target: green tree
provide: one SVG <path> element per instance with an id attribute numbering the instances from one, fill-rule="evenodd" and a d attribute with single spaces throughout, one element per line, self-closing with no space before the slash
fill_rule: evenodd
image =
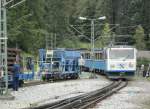
<path id="1" fill-rule="evenodd" d="M 99 40 L 96 41 L 96 47 L 104 47 L 108 45 L 110 43 L 111 39 L 111 32 L 110 27 L 108 23 L 105 23 L 104 28 L 103 28 L 101 36 L 100 35 Z"/>
<path id="2" fill-rule="evenodd" d="M 41 4 L 40 0 L 35 0 L 31 1 L 28 1 L 22 4 L 15 8 L 8 10 L 8 46 L 11 47 L 15 47 L 17 44 L 18 48 L 22 49 L 22 50 L 27 52 L 34 53 L 36 52 L 38 48 L 40 48 L 44 46 L 44 41 L 43 37 L 45 33 L 44 27 L 42 21 L 44 21 L 43 18 L 43 14 L 41 14 L 39 13 L 44 11 L 42 11 L 44 7 L 43 4 Z M 36 5 L 33 4 L 35 3 Z"/>
<path id="3" fill-rule="evenodd" d="M 143 27 L 142 26 L 138 26 L 136 29 L 134 37 L 135 43 L 136 48 L 139 49 L 144 49 L 145 47 L 145 43 L 144 36 L 145 36 Z"/>
<path id="4" fill-rule="evenodd" d="M 9 47 L 15 47 L 17 43 L 19 48 L 26 52 L 34 52 L 41 48 L 45 47 L 45 34 L 56 34 L 57 44 L 58 47 L 71 47 L 75 48 L 80 47 L 86 47 L 90 42 L 84 38 L 77 38 L 78 32 L 74 32 L 72 28 L 68 28 L 70 24 L 77 25 L 82 25 L 82 27 L 78 27 L 78 30 L 82 31 L 82 33 L 90 38 L 91 29 L 90 26 L 90 21 L 82 21 L 78 20 L 78 17 L 81 16 L 89 18 L 97 18 L 101 16 L 106 16 L 107 19 L 105 21 L 109 23 L 105 25 L 103 30 L 101 29 L 102 27 L 95 25 L 95 38 L 102 34 L 100 38 L 96 42 L 95 47 L 101 47 L 105 46 L 109 43 L 111 38 L 107 37 L 112 35 L 110 31 L 111 24 L 120 24 L 121 28 L 115 28 L 112 30 L 117 36 L 118 34 L 123 35 L 127 34 L 134 35 L 134 26 L 141 24 L 144 29 L 145 36 L 144 34 L 142 37 L 143 42 L 144 40 L 144 44 L 140 43 L 140 38 L 135 36 L 142 33 L 136 32 L 134 36 L 135 44 L 138 48 L 142 49 L 146 48 L 149 49 L 150 43 L 149 41 L 150 39 L 148 36 L 150 32 L 150 10 L 149 12 L 150 6 L 150 0 L 27 0 L 27 1 L 13 9 L 9 9 L 7 14 L 8 18 L 8 43 Z M 117 41 L 122 41 L 122 39 L 118 39 Z M 17 2 L 21 0 L 13 0 Z M 94 23 L 98 25 L 98 21 Z M 138 31 L 143 31 L 139 29 Z M 133 40 L 128 40 L 131 41 Z"/>

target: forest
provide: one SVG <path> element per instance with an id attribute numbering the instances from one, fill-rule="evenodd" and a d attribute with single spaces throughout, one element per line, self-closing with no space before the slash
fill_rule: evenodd
<path id="1" fill-rule="evenodd" d="M 46 46 L 50 48 L 90 48 L 91 44 L 90 40 L 91 36 L 91 20 L 80 20 L 79 17 L 85 17 L 88 19 L 95 19 L 94 23 L 94 27 L 95 47 L 100 48 L 106 46 L 111 43 L 116 44 L 124 43 L 125 44 L 136 46 L 137 49 L 146 50 L 150 50 L 150 0 L 27 0 L 19 6 L 7 10 L 8 46 L 12 48 L 13 47 L 17 47 L 28 53 L 32 53 L 36 54 L 39 48 L 45 48 Z M 105 20 L 99 20 L 98 18 L 103 16 L 107 16 Z M 21 0 L 14 0 L 14 4 Z"/>

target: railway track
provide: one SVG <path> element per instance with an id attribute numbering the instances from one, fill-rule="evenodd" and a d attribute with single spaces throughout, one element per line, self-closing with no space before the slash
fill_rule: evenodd
<path id="1" fill-rule="evenodd" d="M 39 85 L 42 84 L 55 83 L 57 83 L 67 81 L 73 81 L 83 79 L 82 76 L 81 78 L 75 79 L 65 79 L 61 80 L 63 79 L 58 80 L 54 80 L 44 81 L 43 80 L 33 81 L 26 83 L 23 84 L 22 87 L 26 87 Z"/>
<path id="2" fill-rule="evenodd" d="M 33 82 L 24 83 L 22 87 L 23 87 L 36 86 L 37 85 L 50 83 L 51 82 L 41 81 L 31 81 Z"/>
<path id="3" fill-rule="evenodd" d="M 26 83 L 24 83 L 22 87 L 36 86 L 37 85 L 44 84 L 53 83 L 57 83 L 67 81 L 71 81 L 78 80 L 80 79 L 68 79 L 66 80 L 60 80 L 46 81 L 41 81 L 43 80 L 39 81 L 33 81 Z"/>
<path id="4" fill-rule="evenodd" d="M 110 96 L 118 91 L 123 88 L 126 87 L 127 83 L 127 81 L 116 81 L 107 86 L 101 89 L 96 90 L 88 93 L 84 94 L 74 97 L 66 99 L 52 103 L 47 104 L 40 106 L 34 107 L 29 108 L 31 109 L 86 109 L 92 107 L 94 107 L 97 102 L 99 102 L 109 96 Z"/>

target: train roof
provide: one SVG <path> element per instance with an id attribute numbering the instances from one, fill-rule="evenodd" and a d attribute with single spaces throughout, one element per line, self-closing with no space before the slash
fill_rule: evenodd
<path id="1" fill-rule="evenodd" d="M 57 49 L 53 50 L 53 52 L 54 56 L 59 57 L 63 57 L 61 56 L 68 58 L 73 58 L 80 57 L 80 51 L 72 50 L 70 50 L 66 49 L 68 50 L 64 49 Z"/>
<path id="2" fill-rule="evenodd" d="M 106 47 L 107 48 L 136 48 L 134 46 L 126 45 L 115 45 Z"/>
<path id="3" fill-rule="evenodd" d="M 79 51 L 79 49 L 67 48 L 54 48 L 56 49 L 52 49 L 50 50 L 54 50 L 67 51 Z"/>

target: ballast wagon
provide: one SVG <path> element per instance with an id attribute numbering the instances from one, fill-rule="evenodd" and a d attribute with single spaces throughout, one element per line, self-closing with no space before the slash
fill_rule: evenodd
<path id="1" fill-rule="evenodd" d="M 59 49 L 49 50 L 41 49 L 39 50 L 40 56 L 39 66 L 40 68 L 40 74 L 42 75 L 43 79 L 47 80 L 54 79 L 52 80 L 61 79 L 66 79 L 68 78 L 73 79 L 77 79 L 79 75 L 80 70 L 79 68 L 78 61 L 80 57 L 80 52 L 75 50 L 63 49 Z"/>

